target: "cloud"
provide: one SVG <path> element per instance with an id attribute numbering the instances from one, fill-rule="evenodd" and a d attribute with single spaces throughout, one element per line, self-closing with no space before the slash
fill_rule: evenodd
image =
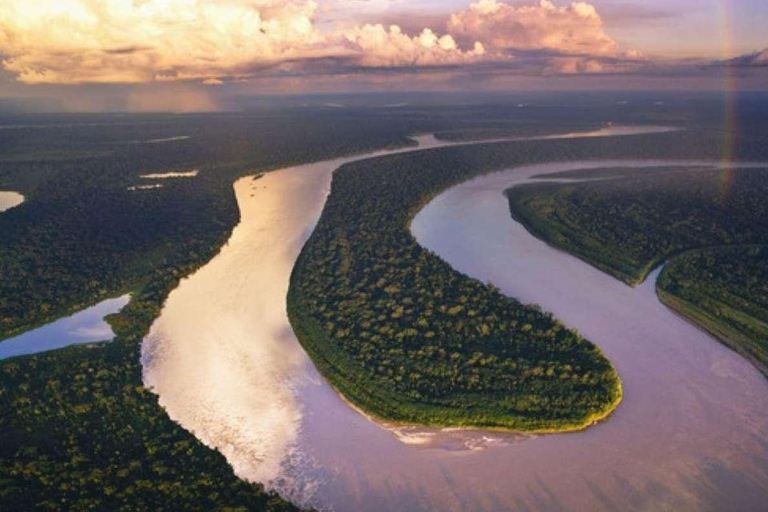
<path id="1" fill-rule="evenodd" d="M 471 51 L 462 51 L 450 34 L 439 36 L 427 27 L 417 36 L 411 37 L 402 32 L 399 26 L 393 25 L 386 29 L 380 24 L 367 24 L 346 32 L 345 37 L 361 54 L 356 64 L 365 67 L 389 67 L 455 65 L 479 60 L 486 53 L 482 43 L 475 42 Z"/>
<path id="2" fill-rule="evenodd" d="M 735 58 L 727 61 L 716 63 L 720 65 L 729 65 L 735 67 L 745 67 L 768 68 L 768 48 L 764 49 L 764 50 L 741 56 Z"/>
<path id="3" fill-rule="evenodd" d="M 603 20 L 594 6 L 584 2 L 573 2 L 568 6 L 560 7 L 547 0 L 525 5 L 513 5 L 493 0 L 479 0 L 467 9 L 452 15 L 448 21 L 447 30 L 460 40 L 477 39 L 484 43 L 490 52 L 504 53 L 513 56 L 519 51 L 549 50 L 562 56 L 549 61 L 549 69 L 561 72 L 600 72 L 608 70 L 608 64 L 598 59 L 607 57 L 638 60 L 643 57 L 638 52 L 622 50 L 616 41 L 609 36 L 605 30 Z"/>
<path id="4" fill-rule="evenodd" d="M 657 26 L 661 23 L 664 23 L 678 19 L 683 15 L 684 7 L 678 5 L 675 10 L 675 6 L 671 3 L 662 8 L 658 6 L 645 3 L 623 3 L 608 3 L 601 6 L 600 13 L 605 23 L 609 24 L 612 28 L 623 27 L 637 27 L 641 25 L 653 24 Z"/>
<path id="5" fill-rule="evenodd" d="M 237 73 L 239 69 L 257 64 L 263 65 L 293 58 L 308 58 L 323 54 L 323 36 L 314 29 L 313 20 L 317 6 L 313 1 L 247 0 L 4 0 L 0 12 L 0 51 L 5 57 L 2 65 L 24 83 L 130 83 L 182 79 L 206 79 Z"/>
<path id="6" fill-rule="evenodd" d="M 0 51 L 3 68 L 23 84 L 127 84 L 194 81 L 211 86 L 273 76 L 315 76 L 390 68 L 401 71 L 498 64 L 506 69 L 524 69 L 542 73 L 600 73 L 622 71 L 641 58 L 638 54 L 625 51 L 605 32 L 603 20 L 593 5 L 579 1 L 561 7 L 547 0 L 516 6 L 496 0 L 480 0 L 450 17 L 442 32 L 434 28 L 404 29 L 397 24 L 372 23 L 329 27 L 321 17 L 332 17 L 339 1 L 328 0 L 321 6 L 312 0 L 0 0 Z"/>

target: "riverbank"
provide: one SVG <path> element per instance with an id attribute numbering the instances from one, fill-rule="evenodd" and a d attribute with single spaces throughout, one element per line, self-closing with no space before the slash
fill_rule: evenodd
<path id="1" fill-rule="evenodd" d="M 241 220 L 217 255 L 172 291 L 142 344 L 143 381 L 155 392 L 170 418 L 224 455 L 238 476 L 248 481 L 261 482 L 298 504 L 308 503 L 313 492 L 314 484 L 300 483 L 286 471 L 296 462 L 291 458 L 299 441 L 304 412 L 297 397 L 298 389 L 306 383 L 310 361 L 293 337 L 287 316 L 285 300 L 293 264 L 319 217 L 330 189 L 332 172 L 346 162 L 388 152 L 382 151 L 368 155 L 347 157 L 281 169 L 242 178 L 235 182 L 234 189 Z M 418 138 L 421 147 L 440 144 L 428 135 Z"/>
<path id="2" fill-rule="evenodd" d="M 338 351 L 330 340 L 320 341 L 327 337 L 317 326 L 303 307 L 304 301 L 293 277 L 302 264 L 301 257 L 297 261 L 288 294 L 288 314 L 294 333 L 320 372 L 334 390 L 346 403 L 371 420 L 388 430 L 406 427 L 458 428 L 494 432 L 507 432 L 531 434 L 549 434 L 581 431 L 607 418 L 621 402 L 623 392 L 620 380 L 618 380 L 612 399 L 604 408 L 576 421 L 553 424 L 538 420 L 521 421 L 506 415 L 495 414 L 492 407 L 487 411 L 470 408 L 448 408 L 405 401 L 399 394 L 382 392 L 373 382 L 364 382 L 364 377 L 346 362 L 347 357 Z"/>
<path id="3" fill-rule="evenodd" d="M 0 191 L 0 213 L 1 213 L 17 206 L 23 203 L 25 199 L 23 195 L 17 192 L 9 191 Z"/>
<path id="4" fill-rule="evenodd" d="M 657 287 L 657 293 L 659 300 L 682 318 L 716 338 L 722 343 L 746 359 L 758 369 L 764 376 L 768 377 L 768 366 L 765 362 L 746 350 L 745 346 L 752 344 L 753 340 L 743 336 L 742 334 L 719 321 L 704 310 L 695 306 L 691 303 L 661 289 Z"/>
<path id="5" fill-rule="evenodd" d="M 766 281 L 768 246 L 747 245 L 706 248 L 689 251 L 680 255 L 665 266 L 656 284 L 657 294 L 662 302 L 684 318 L 701 328 L 747 359 L 768 377 L 768 312 L 761 283 Z"/>
<path id="6" fill-rule="evenodd" d="M 288 299 L 289 318 L 299 340 L 328 381 L 350 401 L 368 413 L 389 422 L 449 427 L 504 428 L 532 433 L 577 431 L 607 416 L 619 404 L 622 394 L 619 379 L 597 347 L 565 330 L 550 317 L 448 269 L 429 253 L 423 253 L 407 234 L 413 214 L 448 186 L 494 169 L 492 165 L 456 165 L 446 170 L 444 154 L 420 152 L 419 158 L 391 157 L 344 166 L 335 174 L 333 190 L 317 227 L 298 259 L 292 275 Z M 541 140 L 593 138 L 673 131 L 663 127 L 616 127 L 587 132 L 545 136 Z M 502 338 L 514 340 L 513 348 L 497 341 Z M 524 137 L 520 143 L 538 140 Z"/>
<path id="7" fill-rule="evenodd" d="M 105 300 L 95 305 L 80 311 L 72 315 L 27 331 L 17 336 L 8 338 L 0 341 L 0 360 L 18 356 L 29 355 L 52 350 L 60 349 L 70 345 L 112 340 L 115 335 L 105 317 L 116 314 L 130 301 L 130 294 L 119 297 Z"/>
<path id="8" fill-rule="evenodd" d="M 587 342 L 563 331 L 547 317 L 491 290 L 484 292 L 479 283 L 471 282 L 463 285 L 458 274 L 447 277 L 441 265 L 428 262 L 428 254 L 414 257 L 425 274 L 409 276 L 413 284 L 427 280 L 439 290 L 442 283 L 450 281 L 457 292 L 446 290 L 435 296 L 420 297 L 393 273 L 367 278 L 372 281 L 385 281 L 390 289 L 397 289 L 398 302 L 416 310 L 418 304 L 429 304 L 434 313 L 413 311 L 404 318 L 405 325 L 416 325 L 416 317 L 429 318 L 423 330 L 428 333 L 422 347 L 393 366 L 408 364 L 411 372 L 415 372 L 439 390 L 452 389 L 448 401 L 439 395 L 414 398 L 408 387 L 402 389 L 370 374 L 353 354 L 343 349 L 345 336 L 330 339 L 327 330 L 319 325 L 315 314 L 307 309 L 307 304 L 319 302 L 320 293 L 306 295 L 307 285 L 300 276 L 316 276 L 324 272 L 309 260 L 311 254 L 329 267 L 336 268 L 333 259 L 311 244 L 329 225 L 334 232 L 340 231 L 338 219 L 323 217 L 297 261 L 292 274 L 288 297 L 288 314 L 294 333 L 321 373 L 343 396 L 370 415 L 388 424 L 501 429 L 530 433 L 550 433 L 579 431 L 608 416 L 621 401 L 622 393 L 620 381 L 598 349 Z M 487 388 L 487 392 L 462 390 L 455 380 L 444 382 L 430 369 L 444 364 L 439 358 L 425 365 L 423 351 L 431 349 L 430 339 L 436 331 L 440 334 L 438 345 L 473 376 L 473 364 L 481 359 L 500 362 L 482 364 L 483 379 L 515 382 L 506 395 L 496 388 Z M 578 366 L 585 374 L 591 366 L 604 375 L 580 387 L 561 386 L 552 391 L 567 405 L 549 406 L 543 414 L 525 410 L 521 404 L 530 398 L 530 387 L 535 387 L 543 396 L 554 379 L 537 380 L 535 374 L 544 375 L 545 367 L 570 367 L 569 351 L 580 352 Z M 495 337 L 507 336 L 525 344 L 530 338 L 547 347 L 548 340 L 534 334 L 534 330 L 555 332 L 563 354 L 560 360 L 528 368 L 513 356 L 500 351 L 484 354 L 480 345 Z M 364 318 L 348 321 L 351 325 L 364 327 L 367 331 L 349 336 L 353 340 L 359 337 L 387 348 L 385 340 L 375 339 L 365 333 L 388 330 L 390 339 L 402 340 L 400 322 L 387 321 L 375 323 L 371 319 L 387 317 L 382 311 L 369 312 L 357 301 L 356 314 L 365 313 Z M 332 246 L 350 246 L 344 253 L 345 265 L 354 268 L 356 251 L 366 252 L 366 242 L 355 237 L 347 228 L 342 243 L 331 242 Z M 457 321 L 467 326 L 460 339 L 473 359 L 467 365 L 440 324 L 454 325 Z M 394 212 L 366 213 L 363 209 L 360 218 L 393 219 L 397 229 L 407 230 L 411 217 L 400 218 Z M 498 314 L 501 322 L 528 323 L 528 331 L 498 333 L 496 324 L 486 319 Z M 363 227 L 360 231 L 389 239 L 395 238 L 387 231 L 386 224 L 380 223 L 375 232 Z M 492 376 L 496 364 L 507 364 L 506 375 L 498 379 Z M 595 400 L 592 407 L 586 408 L 569 393 Z M 531 358 L 547 350 L 540 347 L 521 349 Z M 382 245 L 378 245 L 377 258 L 393 260 Z M 368 169 L 366 179 L 391 183 L 396 180 L 379 178 Z M 359 206 L 361 202 L 332 196 L 329 200 Z M 337 272 L 333 276 L 339 282 L 356 280 Z M 459 308 L 454 301 L 458 295 L 469 298 Z M 339 208 L 339 203 L 329 203 L 326 212 Z M 414 251 L 411 247 L 396 250 L 400 254 Z M 472 334 L 487 329 L 478 341 Z M 376 290 L 366 291 L 366 296 L 377 297 Z M 325 315 L 328 322 L 339 323 L 338 319 Z M 480 294 L 489 292 L 491 296 L 485 302 Z M 416 196 L 414 202 L 422 205 L 425 200 Z M 413 209 L 397 204 L 396 208 L 406 211 Z M 366 357 L 377 357 L 370 347 Z M 474 317 L 482 319 L 475 330 Z M 468 316 L 457 309 L 476 312 Z M 340 187 L 338 173 L 333 186 Z M 495 309 L 490 312 L 485 304 L 493 304 Z M 342 212 L 338 215 L 349 219 L 350 214 Z M 443 295 L 455 299 L 440 300 Z M 578 374 L 570 379 L 578 383 Z M 567 407 L 579 407 L 575 413 Z M 546 401 L 546 395 L 537 400 Z"/>
<path id="9" fill-rule="evenodd" d="M 598 509 L 606 498 L 618 508 L 658 508 L 673 501 L 679 509 L 717 508 L 724 506 L 753 509 L 768 493 L 768 453 L 758 440 L 768 434 L 768 425 L 755 408 L 755 403 L 768 404 L 768 389 L 762 376 L 745 360 L 669 310 L 656 297 L 655 284 L 659 269 L 653 271 L 642 285 L 632 288 L 595 268 L 531 235 L 520 223 L 499 221 L 509 217 L 509 206 L 502 190 L 527 182 L 530 176 L 612 165 L 662 165 L 666 162 L 582 162 L 530 166 L 484 176 L 451 188 L 431 201 L 414 219 L 412 231 L 420 244 L 446 260 L 453 268 L 530 303 L 541 304 L 569 326 L 574 326 L 600 346 L 622 377 L 625 392 L 623 404 L 606 422 L 575 436 L 549 436 L 502 451 L 516 462 L 506 465 L 493 457 L 478 456 L 486 463 L 497 462 L 496 471 L 508 471 L 506 481 L 519 478 L 529 483 L 509 484 L 513 489 L 497 491 L 498 495 L 525 495 L 526 485 L 557 498 L 558 502 L 582 510 Z M 664 498 L 651 488 L 659 475 L 665 475 Z M 697 469 L 698 464 L 716 465 L 722 469 L 715 474 Z M 509 466 L 524 466 L 527 472 L 542 475 L 540 482 Z M 702 495 L 701 488 L 719 489 L 717 493 Z M 549 473 L 556 467 L 559 477 Z"/>
<path id="10" fill-rule="evenodd" d="M 671 168 L 655 173 L 608 170 L 595 180 L 596 173 L 578 173 L 564 184 L 550 181 L 527 184 L 506 190 L 511 215 L 533 235 L 632 286 L 642 283 L 650 272 L 664 262 L 670 262 L 661 275 L 657 288 L 661 301 L 747 358 L 764 373 L 768 362 L 768 306 L 764 298 L 765 291 L 757 283 L 764 281 L 768 250 L 760 249 L 768 238 L 768 232 L 764 227 L 768 214 L 760 205 L 768 188 L 768 170 L 742 169 L 737 165 L 724 170 L 717 164 L 692 168 Z M 726 198 L 716 185 L 725 171 L 731 175 L 732 185 Z"/>
<path id="11" fill-rule="evenodd" d="M 315 370 L 291 332 L 284 301 L 293 264 L 321 212 L 331 184 L 331 174 L 343 160 L 278 170 L 236 186 L 242 221 L 218 256 L 178 288 L 185 291 L 166 303 L 165 330 L 144 344 L 163 347 L 149 370 L 170 384 L 154 388 L 172 418 L 223 453 L 242 478 L 263 480 L 285 495 L 339 511 L 435 510 L 567 508 L 597 510 L 609 499 L 617 508 L 658 508 L 673 503 L 683 510 L 734 506 L 752 507 L 766 496 L 759 485 L 767 480 L 768 456 L 755 441 L 768 435 L 765 419 L 758 411 L 768 407 L 763 379 L 755 381 L 750 366 L 718 344 L 701 343 L 702 333 L 668 312 L 644 285 L 633 290 L 580 261 L 548 247 L 509 220 L 509 208 L 501 191 L 529 171 L 523 168 L 494 182 L 494 173 L 441 192 L 415 216 L 411 228 L 418 241 L 456 269 L 527 303 L 539 303 L 599 345 L 624 379 L 624 402 L 606 421 L 575 435 L 525 436 L 485 431 L 404 428 L 405 433 L 380 427 L 348 406 Z M 576 153 L 550 140 L 563 153 L 571 156 L 628 154 L 643 158 L 650 148 L 662 147 L 666 136 L 640 137 L 619 146 L 616 140 L 592 140 Z M 468 149 L 450 149 L 445 161 L 500 165 L 520 157 L 520 147 L 506 144 Z M 531 173 L 548 172 L 551 166 L 538 166 Z M 679 148 L 677 133 L 668 146 Z M 719 489 L 718 494 L 702 493 L 701 489 Z M 191 310 L 181 296 L 189 296 Z M 292 443 L 282 441 L 295 433 Z"/>

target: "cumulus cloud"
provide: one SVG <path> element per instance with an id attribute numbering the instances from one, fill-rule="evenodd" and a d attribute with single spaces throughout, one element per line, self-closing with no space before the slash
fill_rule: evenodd
<path id="1" fill-rule="evenodd" d="M 638 59 L 639 55 L 626 52 L 606 33 L 602 19 L 593 5 L 581 1 L 560 7 L 547 0 L 524 5 L 512 5 L 496 0 L 481 0 L 452 15 L 441 33 L 433 28 L 406 31 L 397 26 L 378 23 L 330 28 L 319 19 L 332 13 L 336 0 L 326 0 L 322 7 L 313 0 L 0 0 L 0 52 L 3 68 L 25 84 L 131 83 L 195 81 L 214 86 L 256 77 L 344 72 L 353 69 L 406 68 L 428 68 L 514 62 L 523 52 L 545 50 L 538 67 L 541 72 L 592 73 L 617 70 L 619 60 Z"/>
<path id="2" fill-rule="evenodd" d="M 634 51 L 622 51 L 618 44 L 605 30 L 603 20 L 594 6 L 584 2 L 574 2 L 567 6 L 558 6 L 548 0 L 542 0 L 537 3 L 522 5 L 513 5 L 493 0 L 479 0 L 467 9 L 452 15 L 448 22 L 448 31 L 460 40 L 475 39 L 482 41 L 491 52 L 502 53 L 514 56 L 518 51 L 545 50 L 560 56 L 549 59 L 547 68 L 561 72 L 599 72 L 614 68 L 605 58 L 640 59 L 642 55 Z"/>
<path id="3" fill-rule="evenodd" d="M 313 18 L 317 6 L 313 1 L 247 0 L 4 0 L 0 12 L 0 51 L 5 57 L 2 65 L 24 83 L 129 83 L 183 79 L 207 79 L 235 73 L 245 66 L 263 65 L 293 58 L 307 58 L 323 54 L 322 37 L 313 27 Z"/>
<path id="4" fill-rule="evenodd" d="M 358 65 L 373 67 L 427 66 L 452 65 L 476 61 L 485 54 L 485 50 L 481 42 L 475 42 L 471 50 L 463 52 L 450 34 L 439 36 L 427 27 L 417 36 L 411 37 L 402 32 L 399 26 L 393 25 L 386 29 L 380 24 L 367 24 L 362 27 L 358 27 L 345 33 L 346 39 L 361 51 Z"/>
<path id="5" fill-rule="evenodd" d="M 565 7 L 559 7 L 547 0 L 542 0 L 536 4 L 516 6 L 499 2 L 495 0 L 480 0 L 465 10 L 452 15 L 448 23 L 449 32 L 463 38 L 484 38 L 492 48 L 505 50 L 546 48 L 567 53 L 605 55 L 615 54 L 619 51 L 617 43 L 605 32 L 602 20 L 593 6 L 582 2 L 577 2 Z"/>

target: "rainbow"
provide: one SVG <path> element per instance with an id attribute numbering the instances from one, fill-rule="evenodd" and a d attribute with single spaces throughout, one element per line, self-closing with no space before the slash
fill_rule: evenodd
<path id="1" fill-rule="evenodd" d="M 735 55 L 734 50 L 732 27 L 733 26 L 728 5 L 729 0 L 720 0 L 719 7 L 722 24 L 722 38 L 724 67 L 723 78 L 724 110 L 724 117 L 723 124 L 724 132 L 723 151 L 721 161 L 721 170 L 719 182 L 719 195 L 721 202 L 725 202 L 729 196 L 733 185 L 734 177 L 733 163 L 735 158 L 736 134 L 738 127 L 738 88 L 737 79 L 734 68 L 729 59 Z"/>

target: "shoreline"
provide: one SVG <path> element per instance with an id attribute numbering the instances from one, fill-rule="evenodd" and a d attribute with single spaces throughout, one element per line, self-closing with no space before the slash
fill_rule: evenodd
<path id="1" fill-rule="evenodd" d="M 525 206 L 511 198 L 513 189 L 528 185 L 541 183 L 557 185 L 557 180 L 533 180 L 539 176 L 533 176 L 528 183 L 520 183 L 504 190 L 504 194 L 507 199 L 511 218 L 522 226 L 530 234 L 554 249 L 570 255 L 599 270 L 632 288 L 636 288 L 644 283 L 657 270 L 662 270 L 653 286 L 658 300 L 677 316 L 709 335 L 745 359 L 768 378 L 768 365 L 750 352 L 745 346 L 756 342 L 738 331 L 720 323 L 706 312 L 682 298 L 662 289 L 659 283 L 669 264 L 689 254 L 710 250 L 758 247 L 764 247 L 759 244 L 703 245 L 680 248 L 655 258 L 636 270 L 636 276 L 626 273 L 592 256 L 591 252 L 579 250 L 578 238 L 576 244 L 570 243 L 570 235 L 563 235 L 569 228 L 556 221 L 550 220 L 528 210 Z M 747 168 L 755 165 L 761 168 L 766 164 L 744 163 L 736 167 Z M 704 170 L 718 169 L 722 163 L 714 162 Z M 564 236 L 569 243 L 567 245 L 557 242 L 558 236 Z M 577 183 L 585 180 L 574 180 L 566 183 Z M 572 234 L 579 237 L 579 231 Z M 587 237 L 580 240 L 590 241 Z"/>
<path id="2" fill-rule="evenodd" d="M 19 192 L 14 191 L 10 190 L 0 190 L 0 213 L 10 210 L 22 204 L 26 201 L 26 197 Z"/>
<path id="3" fill-rule="evenodd" d="M 421 428 L 434 431 L 434 434 L 454 432 L 483 432 L 499 434 L 516 434 L 528 437 L 543 435 L 569 434 L 582 432 L 588 428 L 604 421 L 620 406 L 623 398 L 623 387 L 619 380 L 619 392 L 617 400 L 603 413 L 597 413 L 593 415 L 580 426 L 558 429 L 522 430 L 504 427 L 484 426 L 457 426 L 434 424 L 427 424 L 388 420 L 365 410 L 350 400 L 330 382 L 326 381 L 330 388 L 346 406 L 352 409 L 372 423 L 401 439 L 395 430 L 402 428 Z M 326 379 L 318 372 L 321 378 Z"/>
<path id="4" fill-rule="evenodd" d="M 161 353 L 180 359 L 176 362 L 155 360 L 151 369 L 144 365 L 144 383 L 150 385 L 174 421 L 208 445 L 221 451 L 241 478 L 262 482 L 286 495 L 302 489 L 293 487 L 276 458 L 278 446 L 263 446 L 273 438 L 250 437 L 253 430 L 236 425 L 244 421 L 261 430 L 259 415 L 277 407 L 276 412 L 293 405 L 265 392 L 259 382 L 274 375 L 287 385 L 280 365 L 238 377 L 238 367 L 261 364 L 263 357 L 252 358 L 255 354 L 279 345 L 284 358 L 296 348 L 302 350 L 302 345 L 283 336 L 290 332 L 290 323 L 269 325 L 262 321 L 251 323 L 258 318 L 268 314 L 271 322 L 285 316 L 285 294 L 278 300 L 251 280 L 264 278 L 273 286 L 282 287 L 283 271 L 268 262 L 272 258 L 291 259 L 285 279 L 287 288 L 296 261 L 325 205 L 334 173 L 342 164 L 397 153 L 427 151 L 435 147 L 469 145 L 440 143 L 427 136 L 418 138 L 422 145 L 391 151 L 380 151 L 250 174 L 241 178 L 244 182 L 244 203 L 238 202 L 240 221 L 216 255 L 181 282 L 169 295 L 143 344 L 143 352 L 153 345 L 164 347 Z M 568 427 L 520 429 L 458 425 L 439 425 L 442 432 L 475 430 L 491 433 L 577 433 L 612 416 L 626 395 L 624 385 L 619 378 L 614 398 L 603 409 Z M 223 288 L 220 279 L 193 310 L 175 302 L 200 292 L 212 275 L 227 275 L 231 264 L 242 271 L 235 285 Z M 381 431 L 376 421 L 370 422 L 355 409 L 343 405 L 336 414 L 360 418 L 373 429 Z M 225 375 L 199 374 L 202 357 L 206 368 L 219 370 L 226 360 L 231 367 Z M 237 383 L 239 391 L 222 400 L 221 390 Z M 236 312 L 229 308 L 223 316 L 214 313 L 222 303 L 237 305 Z M 171 376 L 194 368 L 197 372 L 194 381 L 188 383 L 183 375 Z M 318 370 L 323 385 L 333 394 L 338 392 Z M 237 326 L 237 332 L 221 339 L 221 330 Z M 305 418 L 291 428 L 322 428 L 315 424 L 307 427 Z M 291 458 L 294 449 L 306 449 L 298 443 L 282 455 Z M 233 418 L 228 411 L 233 407 L 247 412 Z M 268 234 L 279 228 L 279 246 Z M 248 333 L 247 343 L 239 341 L 241 329 Z M 300 204 L 302 208 L 286 210 L 285 204 Z M 158 377 L 167 381 L 167 388 L 157 384 Z M 252 311 L 241 318 L 241 308 Z M 183 336 L 173 331 L 178 328 L 188 333 Z M 202 403 L 206 404 L 204 417 L 200 417 Z M 213 321 L 194 327 L 205 318 Z M 400 427 L 424 426 L 417 422 Z M 254 456 L 263 461 L 256 466 Z M 259 406 L 247 405 L 253 399 Z M 259 256 L 264 245 L 268 251 Z M 398 446 L 405 444 L 393 438 Z"/>
<path id="5" fill-rule="evenodd" d="M 655 287 L 659 301 L 678 317 L 694 327 L 714 338 L 720 343 L 747 361 L 753 366 L 768 380 L 768 366 L 747 351 L 736 341 L 732 338 L 739 336 L 726 334 L 718 324 L 709 318 L 705 311 L 703 311 L 687 301 L 675 295 L 660 288 L 657 281 Z M 691 312 L 696 312 L 702 317 L 701 321 L 696 321 L 696 315 Z"/>

